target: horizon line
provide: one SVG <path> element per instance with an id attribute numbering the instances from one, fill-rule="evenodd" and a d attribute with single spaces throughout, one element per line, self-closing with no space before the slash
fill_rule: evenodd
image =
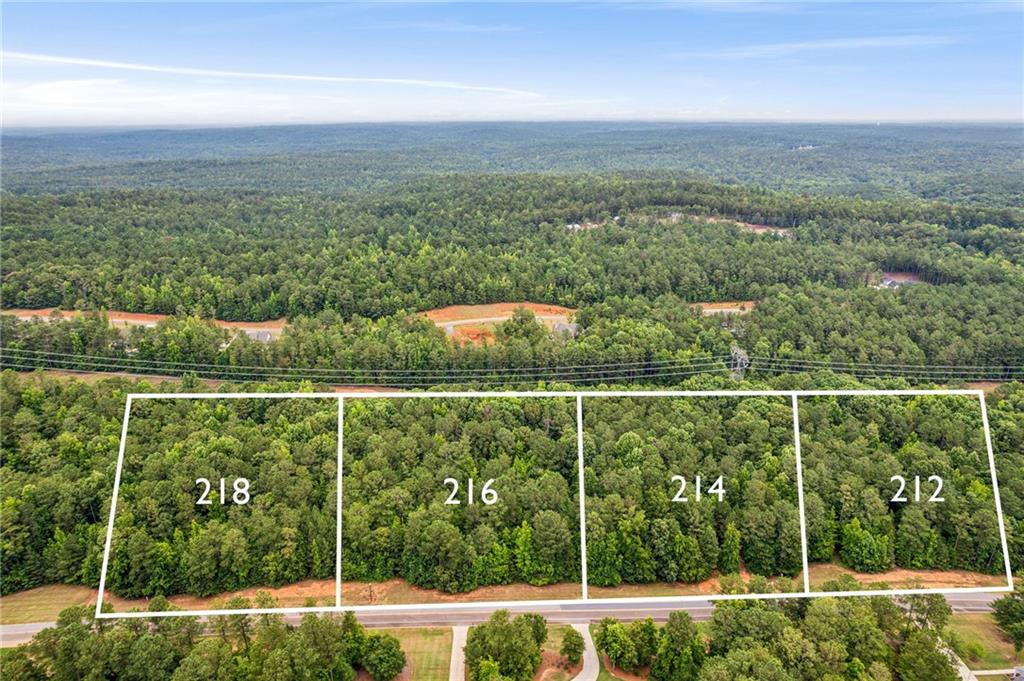
<path id="1" fill-rule="evenodd" d="M 634 118 L 590 118 L 568 119 L 520 118 L 389 119 L 385 120 L 373 119 L 342 121 L 187 123 L 166 122 L 162 123 L 57 124 L 45 125 L 0 124 L 0 133 L 22 131 L 52 132 L 71 131 L 113 131 L 122 130 L 145 131 L 171 130 L 175 131 L 291 127 L 314 127 L 372 125 L 440 125 L 479 124 L 508 125 L 515 124 L 650 124 L 682 125 L 689 124 L 732 124 L 815 125 L 860 125 L 869 126 L 892 125 L 1014 125 L 1024 127 L 1024 118 L 847 118 L 690 118 L 638 117 Z"/>

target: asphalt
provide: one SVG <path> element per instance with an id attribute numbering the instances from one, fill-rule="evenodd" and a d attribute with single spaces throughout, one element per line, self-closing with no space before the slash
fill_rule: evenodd
<path id="1" fill-rule="evenodd" d="M 600 603 L 589 604 L 585 602 L 557 605 L 531 605 L 528 601 L 506 608 L 512 612 L 534 612 L 545 616 L 550 623 L 571 624 L 597 621 L 605 617 L 624 619 L 651 617 L 656 621 L 665 621 L 671 612 L 685 610 L 696 620 L 710 619 L 715 603 L 711 601 L 656 602 L 643 604 L 629 603 L 616 604 Z M 368 628 L 397 627 L 422 627 L 472 625 L 488 619 L 495 609 L 488 607 L 453 610 L 423 610 L 413 605 L 406 609 L 358 614 L 358 619 Z M 948 594 L 946 598 L 954 612 L 990 612 L 992 601 L 1006 594 L 996 593 L 979 593 L 975 594 Z M 36 633 L 55 625 L 54 621 L 0 626 L 0 647 L 10 647 L 29 641 Z M 303 616 L 296 614 L 285 614 L 283 619 L 290 624 L 297 624 Z"/>

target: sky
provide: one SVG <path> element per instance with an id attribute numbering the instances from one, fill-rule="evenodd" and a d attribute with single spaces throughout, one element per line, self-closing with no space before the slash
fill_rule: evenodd
<path id="1" fill-rule="evenodd" d="M 1021 121 L 1024 115 L 1024 1 L 981 3 L 614 2 L 501 4 L 411 2 L 326 4 L 281 3 L 2 3 L 2 114 L 4 127 L 79 126 L 200 126 L 375 121 L 554 120 Z"/>

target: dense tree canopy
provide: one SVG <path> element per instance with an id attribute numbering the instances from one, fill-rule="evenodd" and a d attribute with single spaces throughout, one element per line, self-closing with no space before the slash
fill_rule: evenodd
<path id="1" fill-rule="evenodd" d="M 794 576 L 801 568 L 800 539 L 791 404 L 780 398 L 705 398 L 701 399 L 593 398 L 585 402 L 584 449 L 586 460 L 588 575 L 592 584 L 603 586 L 660 581 L 700 582 L 717 571 L 723 574 L 738 572 L 741 560 L 753 574 Z"/>
<path id="2" fill-rule="evenodd" d="M 576 481 L 576 427 L 574 403 L 564 399 L 404 399 L 346 400 L 345 410 L 345 458 L 343 518 L 343 579 L 380 581 L 400 576 L 417 585 L 451 592 L 468 591 L 480 586 L 523 582 L 539 585 L 580 580 L 579 506 Z"/>
<path id="3" fill-rule="evenodd" d="M 830 561 L 836 551 L 842 563 L 858 571 L 881 572 L 896 566 L 915 569 L 963 569 L 999 575 L 1005 570 L 979 404 L 975 396 L 929 396 L 907 398 L 891 396 L 802 398 L 800 403 L 809 557 L 812 561 Z"/>
<path id="4" fill-rule="evenodd" d="M 115 678 L 145 681 L 296 681 L 319 678 L 328 681 L 354 681 L 357 669 L 365 669 L 375 681 L 392 681 L 405 665 L 405 655 L 396 637 L 376 631 L 368 634 L 352 614 L 305 615 L 297 626 L 286 624 L 282 615 L 243 616 L 214 616 L 209 623 L 209 636 L 204 636 L 204 625 L 198 618 L 182 616 L 121 621 L 114 624 L 95 619 L 92 606 L 75 606 L 62 611 L 55 627 L 44 630 L 29 643 L 4 655 L 4 677 L 24 681 L 49 678 L 55 681 L 76 681 L 87 678 Z M 169 606 L 163 598 L 152 599 L 150 610 L 165 611 Z M 244 598 L 231 603 L 237 610 L 250 607 Z"/>

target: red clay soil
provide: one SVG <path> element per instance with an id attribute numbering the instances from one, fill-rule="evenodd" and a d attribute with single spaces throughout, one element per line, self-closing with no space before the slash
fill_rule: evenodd
<path id="1" fill-rule="evenodd" d="M 603 587 L 592 585 L 588 587 L 589 597 L 594 598 L 662 597 L 669 597 L 693 595 L 716 595 L 721 593 L 720 577 L 716 571 L 711 578 L 695 583 L 675 582 L 671 583 L 661 582 L 645 584 L 624 584 L 614 587 Z M 753 575 L 745 567 L 741 567 L 740 576 L 744 583 L 748 584 Z M 798 573 L 793 579 L 794 584 L 798 585 L 802 583 L 802 573 Z M 769 582 L 775 584 L 778 580 L 770 577 Z"/>
<path id="2" fill-rule="evenodd" d="M 568 679 L 574 679 L 582 670 L 583 665 L 582 660 L 577 664 L 570 667 L 564 667 L 565 660 L 557 651 L 545 650 L 542 653 L 542 659 L 541 663 L 533 677 L 533 681 L 543 681 L 560 673 L 565 674 Z"/>
<path id="3" fill-rule="evenodd" d="M 607 671 L 616 677 L 625 681 L 647 681 L 649 675 L 650 667 L 645 667 L 640 669 L 635 673 L 630 673 L 615 667 L 610 663 L 607 653 L 600 653 L 601 661 Z"/>
<path id="4" fill-rule="evenodd" d="M 255 587 L 208 597 L 200 597 L 188 595 L 177 595 L 167 598 L 171 604 L 182 609 L 193 610 L 210 609 L 234 596 L 241 596 L 254 601 L 257 591 L 265 591 L 277 600 L 279 607 L 297 607 L 305 605 L 306 599 L 314 598 L 318 605 L 335 605 L 335 580 L 329 580 L 307 580 L 278 588 L 266 587 Z M 107 592 L 104 597 L 104 603 L 111 602 L 116 612 L 123 612 L 135 608 L 144 610 L 148 608 L 149 599 L 124 599 Z"/>
<path id="5" fill-rule="evenodd" d="M 427 311 L 420 314 L 439 325 L 466 320 L 502 317 L 510 318 L 517 308 L 526 308 L 538 316 L 548 316 L 569 317 L 575 314 L 576 310 L 556 305 L 542 304 L 525 301 L 523 302 L 511 302 L 477 305 L 454 305 Z"/>
<path id="6" fill-rule="evenodd" d="M 990 575 L 962 570 L 920 570 L 896 569 L 881 573 L 859 573 L 839 565 L 818 563 L 810 566 L 810 582 L 813 587 L 837 578 L 841 575 L 852 575 L 860 584 L 874 584 L 885 583 L 891 588 L 949 588 L 1005 586 L 1007 582 L 1005 575 Z"/>
<path id="7" fill-rule="evenodd" d="M 483 325 L 469 324 L 461 324 L 454 327 L 451 337 L 453 341 L 463 343 L 468 342 L 476 345 L 480 345 L 486 342 L 491 344 L 495 339 L 495 335 L 493 327 Z"/>
<path id="8" fill-rule="evenodd" d="M 384 582 L 368 582 L 342 581 L 342 601 L 344 605 L 405 604 L 451 603 L 493 601 L 582 599 L 582 590 L 580 583 L 563 583 L 540 587 L 524 584 L 517 584 L 481 587 L 466 593 L 448 593 L 437 590 L 421 588 L 410 584 L 404 580 L 395 578 Z"/>
<path id="9" fill-rule="evenodd" d="M 119 311 L 106 311 L 111 326 L 141 326 L 155 324 L 169 317 L 169 315 L 127 312 Z M 275 338 L 287 325 L 287 318 L 258 322 L 250 322 L 214 320 L 215 325 L 224 328 L 230 328 L 270 331 Z M 13 315 L 22 320 L 27 320 L 35 318 L 47 319 L 52 315 L 54 308 L 42 309 L 14 309 L 4 310 L 0 313 Z M 66 320 L 80 316 L 84 313 L 76 310 L 62 310 L 59 315 Z"/>

